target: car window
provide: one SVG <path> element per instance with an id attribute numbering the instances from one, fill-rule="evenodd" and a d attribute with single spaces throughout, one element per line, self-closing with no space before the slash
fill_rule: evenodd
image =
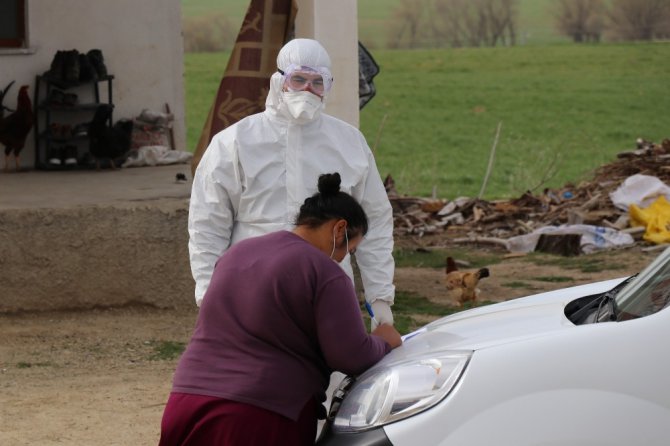
<path id="1" fill-rule="evenodd" d="M 627 287 L 616 297 L 617 315 L 617 320 L 624 320 L 633 319 L 650 315 L 655 313 L 667 307 L 670 302 L 670 250 L 667 250 L 651 264 Z"/>

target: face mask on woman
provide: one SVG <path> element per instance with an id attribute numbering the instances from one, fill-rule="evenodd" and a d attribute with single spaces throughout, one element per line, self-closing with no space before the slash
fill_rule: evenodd
<path id="1" fill-rule="evenodd" d="M 349 245 L 348 234 L 346 230 L 345 229 L 344 236 L 345 234 L 346 246 L 346 251 L 349 255 L 353 255 L 356 251 L 355 248 L 352 250 L 349 249 Z M 342 262 L 333 258 L 334 252 L 335 254 L 336 244 L 336 235 L 334 231 L 333 233 L 333 247 L 331 253 L 330 258 L 337 263 L 338 263 Z"/>

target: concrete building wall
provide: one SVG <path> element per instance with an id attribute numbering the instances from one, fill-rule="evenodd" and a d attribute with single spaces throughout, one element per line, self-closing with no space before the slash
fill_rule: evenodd
<path id="1" fill-rule="evenodd" d="M 115 104 L 114 120 L 134 117 L 146 108 L 163 112 L 167 102 L 175 116 L 175 126 L 174 130 L 176 150 L 186 150 L 183 75 L 183 45 L 181 31 L 181 0 L 117 0 L 104 2 L 99 0 L 28 0 L 27 5 L 27 16 L 28 48 L 20 50 L 0 50 L 0 86 L 4 87 L 12 80 L 17 81 L 8 94 L 5 104 L 11 107 L 15 106 L 18 87 L 25 84 L 30 85 L 32 98 L 35 86 L 35 76 L 48 70 L 56 50 L 78 49 L 82 53 L 94 48 L 102 50 L 109 73 L 115 75 L 113 100 Z M 32 167 L 34 163 L 34 139 L 31 133 L 22 155 L 22 167 Z"/>

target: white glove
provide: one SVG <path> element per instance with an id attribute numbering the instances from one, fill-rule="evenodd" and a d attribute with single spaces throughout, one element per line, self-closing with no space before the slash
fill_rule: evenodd
<path id="1" fill-rule="evenodd" d="M 371 305 L 376 321 L 380 324 L 386 323 L 387 324 L 393 325 L 394 321 L 393 315 L 390 306 L 388 302 L 384 300 L 379 299 L 374 301 Z M 377 326 L 374 320 L 371 320 L 371 330 L 374 330 Z"/>

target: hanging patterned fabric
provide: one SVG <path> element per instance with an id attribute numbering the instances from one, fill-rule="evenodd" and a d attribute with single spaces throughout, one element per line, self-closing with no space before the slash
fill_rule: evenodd
<path id="1" fill-rule="evenodd" d="M 292 38 L 294 21 L 297 10 L 294 0 L 251 0 L 244 20 L 242 24 L 212 107 L 196 147 L 192 163 L 193 174 L 212 137 L 225 128 L 249 115 L 263 111 L 268 90 L 270 77 L 276 70 L 276 57 L 282 46 Z"/>

